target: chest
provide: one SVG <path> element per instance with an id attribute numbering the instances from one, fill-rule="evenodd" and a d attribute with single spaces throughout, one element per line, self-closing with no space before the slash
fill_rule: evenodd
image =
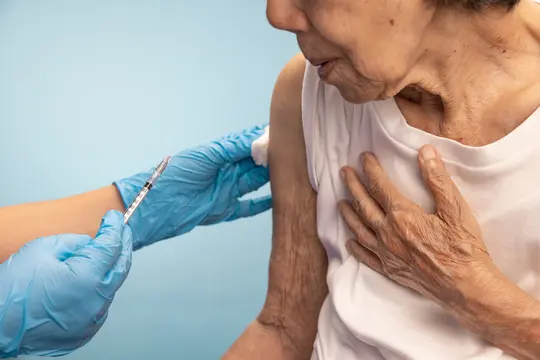
<path id="1" fill-rule="evenodd" d="M 488 250 L 493 260 L 500 270 L 514 282 L 532 295 L 540 298 L 540 161 L 535 159 L 525 159 L 510 166 L 475 168 L 469 168 L 454 162 L 446 163 L 447 170 L 473 210 L 481 227 Z M 319 210 L 325 204 L 347 197 L 348 193 L 338 176 L 340 167 L 346 165 L 355 167 L 359 173 L 360 177 L 364 177 L 358 160 L 362 152 L 369 151 L 374 153 L 395 187 L 404 195 L 419 205 L 427 212 L 434 212 L 435 206 L 431 194 L 425 185 L 419 170 L 416 150 L 408 149 L 387 139 L 377 137 L 373 132 L 362 132 L 370 134 L 352 138 L 347 146 L 338 146 L 333 149 L 333 158 L 326 162 L 326 170 L 319 185 Z M 335 209 L 330 210 L 326 207 L 319 214 L 321 239 L 331 242 L 335 239 L 341 244 L 351 236 Z"/>

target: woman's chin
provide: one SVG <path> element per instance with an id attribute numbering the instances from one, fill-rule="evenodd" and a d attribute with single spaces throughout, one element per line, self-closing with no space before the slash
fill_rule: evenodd
<path id="1" fill-rule="evenodd" d="M 338 71 L 331 71 L 321 80 L 327 84 L 333 86 L 338 89 L 341 95 L 348 103 L 359 104 L 377 100 L 384 100 L 381 97 L 384 92 L 384 86 L 380 83 L 373 83 L 364 77 L 356 76 L 354 81 L 339 75 L 343 75 Z"/>
<path id="2" fill-rule="evenodd" d="M 360 89 L 356 87 L 348 86 L 344 86 L 334 85 L 338 90 L 343 98 L 348 102 L 354 104 L 360 104 L 369 102 L 377 100 L 380 100 L 380 92 L 374 91 L 373 90 L 367 91 L 363 89 Z"/>

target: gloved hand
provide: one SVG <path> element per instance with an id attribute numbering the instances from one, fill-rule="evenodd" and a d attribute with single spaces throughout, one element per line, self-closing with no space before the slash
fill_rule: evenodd
<path id="1" fill-rule="evenodd" d="M 271 208 L 271 196 L 255 199 L 240 201 L 239 197 L 256 190 L 268 182 L 269 178 L 268 169 L 256 165 L 251 158 L 251 143 L 263 134 L 264 128 L 258 126 L 237 134 L 232 134 L 206 145 L 183 151 L 173 156 L 168 166 L 146 198 L 132 216 L 129 223 L 134 235 L 134 246 L 135 250 L 161 240 L 186 233 L 199 225 L 208 225 L 255 215 Z M 131 203 L 152 173 L 152 170 L 115 182 L 126 207 Z"/>
<path id="2" fill-rule="evenodd" d="M 109 307 L 116 292 L 125 280 L 131 266 L 132 242 L 130 229 L 123 224 L 123 214 L 112 211 L 105 215 L 95 240 L 88 236 L 78 235 L 62 235 L 40 238 L 27 244 L 0 266 L 0 358 L 10 358 L 21 355 L 59 356 L 67 354 L 87 343 L 101 327 L 107 318 Z"/>

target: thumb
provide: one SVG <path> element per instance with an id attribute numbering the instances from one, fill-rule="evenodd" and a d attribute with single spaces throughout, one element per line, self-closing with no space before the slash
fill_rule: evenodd
<path id="1" fill-rule="evenodd" d="M 108 299 L 112 299 L 117 290 L 121 287 L 128 275 L 130 270 L 132 261 L 133 243 L 132 233 L 130 227 L 126 225 L 123 233 L 121 251 L 117 261 L 116 261 L 111 269 L 107 272 L 102 281 L 100 287 L 100 293 Z"/>
<path id="2" fill-rule="evenodd" d="M 469 215 L 470 211 L 468 204 L 451 178 L 447 171 L 445 166 L 436 149 L 430 145 L 424 145 L 419 152 L 419 165 L 424 179 L 433 196 L 436 205 L 437 213 L 444 221 L 454 223 L 462 223 L 465 217 Z"/>
<path id="3" fill-rule="evenodd" d="M 89 242 L 87 245 L 75 251 L 71 257 L 64 262 L 68 265 L 80 271 L 90 272 L 96 274 L 99 278 L 103 278 L 116 263 L 122 252 L 122 247 L 123 234 L 126 227 L 123 222 L 123 215 L 117 211 L 110 211 L 103 217 L 101 225 L 94 240 Z"/>

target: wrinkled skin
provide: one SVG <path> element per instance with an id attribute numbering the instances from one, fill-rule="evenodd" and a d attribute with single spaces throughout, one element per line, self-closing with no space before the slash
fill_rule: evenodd
<path id="1" fill-rule="evenodd" d="M 437 158 L 419 161 L 423 176 L 432 194 L 436 204 L 435 214 L 427 214 L 422 208 L 399 193 L 391 183 L 374 155 L 367 152 L 362 158 L 362 163 L 366 176 L 366 186 L 362 184 L 356 172 L 350 168 L 344 168 L 343 177 L 352 196 L 352 202 L 341 202 L 339 207 L 344 219 L 356 238 L 347 244 L 350 252 L 361 262 L 398 283 L 447 306 L 460 306 L 464 303 L 465 287 L 469 283 L 471 275 L 475 274 L 477 281 L 486 282 L 490 280 L 489 272 L 483 270 L 491 267 L 491 261 L 484 243 L 479 225 L 465 200 L 446 172 L 443 163 Z M 430 162 L 435 162 L 439 166 L 428 166 Z M 433 148 L 424 146 L 425 151 Z"/>
<path id="2" fill-rule="evenodd" d="M 536 360 L 540 351 L 540 302 L 523 291 L 502 274 L 492 262 L 484 243 L 479 225 L 466 201 L 452 181 L 436 150 L 428 144 L 420 150 L 419 165 L 424 179 L 434 198 L 436 209 L 431 215 L 398 192 L 388 178 L 374 155 L 366 152 L 362 157 L 362 165 L 366 179 L 363 185 L 354 169 L 343 167 L 342 177 L 351 194 L 352 202 L 339 202 L 340 213 L 356 238 L 347 243 L 348 250 L 360 262 L 397 283 L 433 300 L 450 313 L 464 326 L 509 354 L 521 360 Z"/>
<path id="3" fill-rule="evenodd" d="M 333 71 L 323 80 L 329 84 L 335 86 L 346 100 L 353 103 L 361 103 L 393 96 L 403 88 L 405 84 L 417 83 L 424 78 L 412 70 L 425 53 L 428 46 L 424 35 L 433 31 L 428 28 L 436 9 L 424 0 L 362 0 L 267 0 L 267 17 L 271 25 L 278 29 L 295 33 L 300 48 L 307 60 L 316 65 L 323 60 L 334 60 Z M 461 32 L 461 27 L 454 27 L 453 32 Z"/>

